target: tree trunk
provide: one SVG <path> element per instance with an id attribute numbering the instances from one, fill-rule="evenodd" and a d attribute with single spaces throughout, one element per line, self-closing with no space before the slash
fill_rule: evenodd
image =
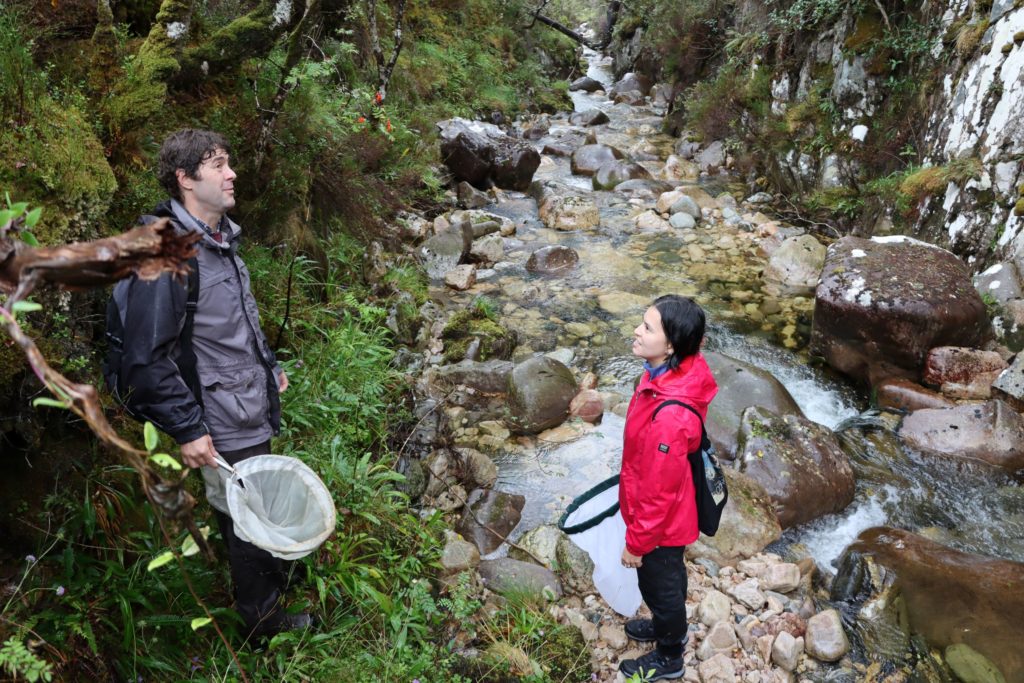
<path id="1" fill-rule="evenodd" d="M 577 42 L 596 51 L 601 51 L 610 44 L 615 24 L 618 18 L 622 3 L 618 1 L 611 1 L 608 6 L 606 15 L 607 21 L 605 33 L 600 42 L 596 43 L 590 41 L 577 32 L 554 20 L 540 13 L 548 2 L 543 2 L 533 14 L 534 20 L 528 28 L 532 28 L 534 22 L 540 22 L 558 31 Z"/>
<path id="2" fill-rule="evenodd" d="M 404 16 L 406 8 L 406 0 L 399 0 L 396 11 L 395 26 L 393 37 L 394 44 L 392 54 L 389 61 L 379 73 L 378 93 L 380 93 L 380 100 L 382 101 L 386 98 L 389 82 L 397 62 L 403 43 L 403 34 L 402 25 L 404 21 Z"/>
<path id="3" fill-rule="evenodd" d="M 294 88 L 296 84 L 288 81 L 292 71 L 298 65 L 303 53 L 303 45 L 314 29 L 319 20 L 321 0 L 309 0 L 302 18 L 289 36 L 288 47 L 277 90 L 269 108 L 261 111 L 261 128 L 256 148 L 255 167 L 257 173 L 262 165 L 274 126 L 275 121 L 283 106 L 287 96 Z"/>

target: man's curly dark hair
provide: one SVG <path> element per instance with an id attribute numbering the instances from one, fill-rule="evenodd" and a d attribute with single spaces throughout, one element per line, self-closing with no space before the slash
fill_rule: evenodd
<path id="1" fill-rule="evenodd" d="M 175 199 L 182 200 L 176 172 L 181 168 L 189 178 L 198 179 L 198 171 L 201 164 L 221 150 L 231 154 L 230 145 L 221 134 L 211 131 L 187 128 L 176 131 L 165 139 L 159 152 L 158 179 L 166 191 Z"/>

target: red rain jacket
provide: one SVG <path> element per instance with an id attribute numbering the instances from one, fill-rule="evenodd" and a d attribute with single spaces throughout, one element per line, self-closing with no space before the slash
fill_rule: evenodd
<path id="1" fill-rule="evenodd" d="M 700 447 L 701 423 L 692 412 L 681 406 L 669 406 L 659 412 L 652 422 L 652 416 L 659 405 L 667 400 L 677 400 L 692 406 L 706 419 L 708 405 L 717 393 L 717 384 L 702 354 L 698 353 L 686 359 L 676 368 L 651 381 L 646 371 L 632 398 L 626 419 L 619 491 L 621 512 L 626 525 L 626 547 L 633 555 L 642 556 L 661 546 L 684 546 L 693 543 L 699 535 L 694 488 L 688 454 Z"/>

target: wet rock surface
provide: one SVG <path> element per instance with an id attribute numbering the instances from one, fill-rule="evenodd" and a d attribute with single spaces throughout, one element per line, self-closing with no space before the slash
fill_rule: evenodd
<path id="1" fill-rule="evenodd" d="M 845 599 L 859 593 L 875 594 L 868 578 L 868 572 L 878 575 L 879 569 L 868 569 L 872 564 L 894 573 L 895 586 L 904 602 L 911 629 L 939 647 L 965 643 L 997 665 L 1007 681 L 1024 678 L 1024 651 L 1019 647 L 1024 631 L 1024 564 L 956 551 L 907 531 L 889 528 L 875 528 L 864 531 L 843 556 L 833 590 L 834 597 Z"/>
<path id="2" fill-rule="evenodd" d="M 984 339 L 990 328 L 984 305 L 971 283 L 970 276 L 962 262 L 948 251 L 907 238 L 885 241 L 845 237 L 830 246 L 816 293 L 811 348 L 837 370 L 869 383 L 885 377 L 916 379 L 922 368 L 928 351 L 939 346 L 978 346 Z M 891 277 L 893 272 L 900 272 L 900 278 Z"/>
<path id="3" fill-rule="evenodd" d="M 985 462 L 1014 472 L 1024 468 L 1024 418 L 1003 401 L 993 400 L 980 404 L 972 404 L 943 409 L 924 409 L 913 412 L 904 419 L 899 431 L 900 437 L 913 447 L 929 452 L 952 457 Z"/>
<path id="4" fill-rule="evenodd" d="M 855 486 L 854 472 L 844 451 L 828 429 L 802 417 L 793 415 L 780 416 L 760 407 L 750 407 L 743 412 L 736 460 L 743 472 L 762 485 L 772 499 L 779 522 L 784 529 L 842 510 L 853 501 Z"/>

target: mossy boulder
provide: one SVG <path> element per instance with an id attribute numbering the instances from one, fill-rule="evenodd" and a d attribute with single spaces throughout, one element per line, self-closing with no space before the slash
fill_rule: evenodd
<path id="1" fill-rule="evenodd" d="M 506 422 L 511 430 L 524 434 L 534 434 L 559 425 L 568 417 L 570 403 L 579 390 L 571 370 L 558 361 L 546 356 L 532 357 L 516 366 L 509 377 L 508 392 L 509 396 L 508 405 L 509 414 Z"/>
<path id="2" fill-rule="evenodd" d="M 115 177 L 105 157 L 103 146 L 78 109 L 60 104 L 43 95 L 34 104 L 34 112 L 17 128 L 5 128 L 0 135 L 0 184 L 14 201 L 27 201 L 31 206 L 44 206 L 43 216 L 33 232 L 42 244 L 51 245 L 97 237 L 117 186 Z"/>
<path id="3" fill-rule="evenodd" d="M 447 363 L 458 362 L 466 357 L 472 343 L 475 347 L 474 360 L 484 361 L 494 359 L 506 360 L 511 358 L 511 353 L 517 342 L 517 336 L 514 331 L 508 329 L 475 309 L 458 311 L 451 316 L 442 333 L 441 338 L 445 342 L 444 359 Z"/>

